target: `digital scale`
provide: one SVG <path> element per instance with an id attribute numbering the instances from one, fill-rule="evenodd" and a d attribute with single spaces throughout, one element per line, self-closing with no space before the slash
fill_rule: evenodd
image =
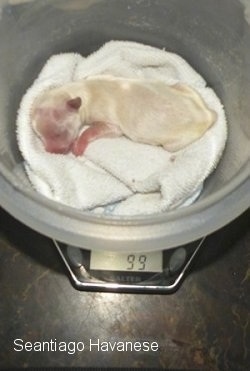
<path id="1" fill-rule="evenodd" d="M 185 245 L 163 251 L 132 253 L 101 251 L 83 249 L 65 244 L 54 240 L 55 245 L 66 266 L 73 284 L 78 290 L 119 292 L 150 293 L 169 293 L 175 291 L 180 285 L 191 263 L 198 252 L 204 241 L 205 237 L 201 239 Z"/>

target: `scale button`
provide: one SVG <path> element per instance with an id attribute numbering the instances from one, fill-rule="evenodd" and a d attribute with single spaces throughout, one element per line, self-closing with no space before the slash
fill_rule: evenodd
<path id="1" fill-rule="evenodd" d="M 187 255 L 187 254 L 186 250 L 182 247 L 176 249 L 171 256 L 169 262 L 169 269 L 171 273 L 175 273 L 176 272 L 182 267 L 185 262 Z"/>
<path id="2" fill-rule="evenodd" d="M 68 244 L 67 249 L 67 255 L 69 259 L 71 264 L 75 267 L 78 268 L 82 266 L 83 259 L 81 249 L 76 247 L 70 246 Z"/>

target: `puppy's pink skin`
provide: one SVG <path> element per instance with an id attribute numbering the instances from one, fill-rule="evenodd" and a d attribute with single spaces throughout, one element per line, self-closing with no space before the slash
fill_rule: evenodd
<path id="1" fill-rule="evenodd" d="M 72 153 L 76 156 L 80 156 L 83 154 L 89 143 L 99 138 L 108 137 L 117 137 L 122 135 L 122 132 L 118 130 L 111 125 L 101 122 L 95 122 L 83 132 L 81 134 L 74 142 L 72 148 Z"/>
<path id="2" fill-rule="evenodd" d="M 71 151 L 72 146 L 79 133 L 79 130 L 82 125 L 78 112 L 81 105 L 81 100 L 79 97 L 72 99 L 68 96 L 54 96 L 46 95 L 36 101 L 31 116 L 33 128 L 42 141 L 47 152 L 65 154 Z"/>

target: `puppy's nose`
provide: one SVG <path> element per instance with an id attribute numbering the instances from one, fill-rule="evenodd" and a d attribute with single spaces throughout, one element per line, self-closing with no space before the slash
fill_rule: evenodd
<path id="1" fill-rule="evenodd" d="M 48 142 L 45 146 L 45 150 L 50 153 L 59 154 L 66 154 L 70 152 L 70 146 L 67 145 L 67 146 L 54 143 Z"/>

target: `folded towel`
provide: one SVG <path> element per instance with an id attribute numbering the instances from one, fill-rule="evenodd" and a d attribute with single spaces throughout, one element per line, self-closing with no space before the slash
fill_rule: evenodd
<path id="1" fill-rule="evenodd" d="M 86 58 L 74 53 L 66 53 L 53 56 L 48 60 L 38 77 L 22 98 L 17 118 L 17 134 L 18 144 L 23 156 L 25 168 L 29 178 L 35 189 L 43 195 L 61 203 L 83 210 L 90 210 L 95 213 L 118 215 L 131 215 L 157 213 L 190 204 L 196 200 L 202 190 L 203 182 L 216 166 L 220 158 L 226 142 L 227 134 L 226 120 L 222 104 L 212 89 L 208 88 L 205 81 L 186 61 L 176 54 L 134 42 L 118 41 L 111 41 Z M 99 74 L 146 79 L 156 79 L 171 84 L 184 82 L 197 90 L 210 108 L 214 109 L 218 116 L 216 123 L 205 134 L 202 138 L 176 153 L 170 153 L 162 148 L 134 142 L 124 137 L 114 138 L 103 138 L 90 143 L 82 157 L 75 157 L 71 153 L 66 155 L 46 153 L 40 140 L 34 133 L 31 127 L 30 116 L 32 102 L 45 89 Z"/>

